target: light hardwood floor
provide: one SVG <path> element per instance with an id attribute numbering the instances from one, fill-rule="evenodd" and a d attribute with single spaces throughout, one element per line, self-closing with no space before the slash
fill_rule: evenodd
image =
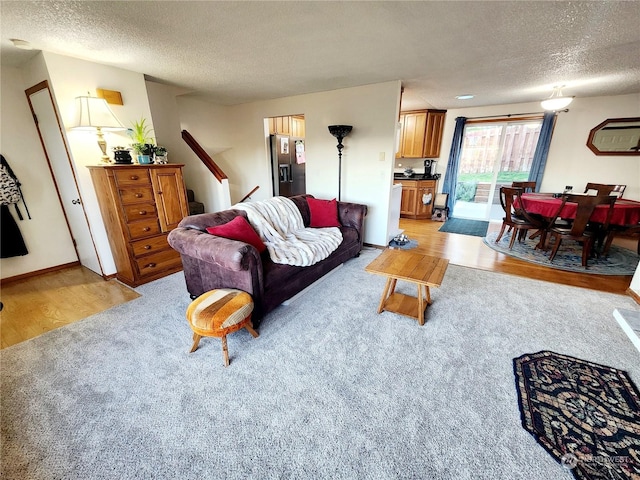
<path id="1" fill-rule="evenodd" d="M 83 267 L 76 266 L 3 284 L 0 296 L 3 306 L 0 316 L 0 348 L 7 347 L 84 318 L 140 296 L 137 292 L 115 280 L 105 281 L 102 277 Z"/>
<path id="2" fill-rule="evenodd" d="M 447 258 L 452 264 L 485 270 L 523 276 L 528 278 L 619 294 L 625 294 L 631 282 L 632 276 L 607 276 L 568 272 L 522 261 L 495 251 L 485 246 L 481 237 L 439 232 L 442 223 L 428 220 L 422 220 L 400 219 L 400 227 L 408 237 L 418 242 L 418 249 L 427 254 Z M 631 241 L 617 238 L 613 244 L 636 251 L 636 244 Z M 501 223 L 491 222 L 488 231 L 499 230 Z"/>
<path id="3" fill-rule="evenodd" d="M 0 316 L 0 347 L 4 348 L 84 318 L 140 296 L 135 291 L 114 280 L 105 281 L 99 276 L 83 267 L 74 267 L 2 285 L 1 300 L 5 304 Z M 512 258 L 494 251 L 484 245 L 480 237 L 438 232 L 443 223 L 426 220 L 401 219 L 400 226 L 408 236 L 418 242 L 418 248 L 426 254 L 448 258 L 451 264 L 521 276 L 540 280 L 624 295 L 629 286 L 632 276 L 603 276 L 566 272 L 532 264 Z M 635 243 L 616 240 L 617 245 L 635 250 Z M 499 228 L 499 224 L 491 224 L 490 229 Z"/>

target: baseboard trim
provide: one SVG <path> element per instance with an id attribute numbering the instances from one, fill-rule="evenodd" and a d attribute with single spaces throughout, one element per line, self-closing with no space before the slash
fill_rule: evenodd
<path id="1" fill-rule="evenodd" d="M 640 304 L 640 294 L 630 288 L 629 287 L 626 291 L 627 294 L 632 297 L 637 304 Z"/>
<path id="2" fill-rule="evenodd" d="M 0 280 L 0 285 L 7 284 L 44 274 L 61 270 L 81 265 L 79 261 L 69 263 L 30 272 L 27 273 L 5 278 Z"/>

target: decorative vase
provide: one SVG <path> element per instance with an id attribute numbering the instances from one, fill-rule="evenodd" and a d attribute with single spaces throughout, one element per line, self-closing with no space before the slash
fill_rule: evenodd
<path id="1" fill-rule="evenodd" d="M 138 160 L 138 163 L 141 164 L 152 164 L 151 156 L 149 155 L 139 155 L 137 156 Z"/>
<path id="2" fill-rule="evenodd" d="M 166 152 L 164 155 L 160 155 L 156 154 L 155 157 L 155 163 L 158 164 L 167 164 L 168 162 L 168 155 Z"/>

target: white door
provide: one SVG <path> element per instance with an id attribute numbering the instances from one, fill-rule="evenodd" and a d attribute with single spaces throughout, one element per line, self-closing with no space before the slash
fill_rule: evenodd
<path id="1" fill-rule="evenodd" d="M 65 141 L 62 135 L 61 127 L 47 83 L 44 82 L 27 90 L 28 99 L 45 152 L 46 157 L 53 173 L 53 177 L 78 257 L 81 264 L 100 275 L 103 273 L 83 206 L 76 180 L 76 176 L 71 163 Z"/>

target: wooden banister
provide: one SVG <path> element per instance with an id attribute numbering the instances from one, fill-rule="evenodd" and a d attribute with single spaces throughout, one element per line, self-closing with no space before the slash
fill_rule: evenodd
<path id="1" fill-rule="evenodd" d="M 228 178 L 222 170 L 199 144 L 188 131 L 182 129 L 182 138 L 192 150 L 207 167 L 219 182 Z"/>
<path id="2" fill-rule="evenodd" d="M 253 193 L 257 191 L 260 187 L 258 184 L 257 186 L 252 189 L 248 194 L 244 196 L 240 202 L 241 203 L 250 198 Z"/>

